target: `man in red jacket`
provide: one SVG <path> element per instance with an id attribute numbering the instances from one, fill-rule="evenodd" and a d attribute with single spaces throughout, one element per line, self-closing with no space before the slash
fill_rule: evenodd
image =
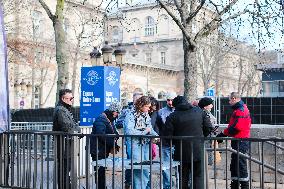
<path id="1" fill-rule="evenodd" d="M 246 105 L 241 99 L 240 95 L 236 92 L 231 92 L 229 99 L 229 103 L 233 110 L 229 123 L 228 127 L 221 133 L 216 136 L 219 137 L 225 137 L 227 136 L 235 138 L 249 138 L 250 134 L 251 122 L 250 113 Z M 230 167 L 232 183 L 231 181 L 231 189 L 239 189 L 239 185 L 241 185 L 241 189 L 249 189 L 249 178 L 247 168 L 247 162 L 246 158 L 242 157 L 236 153 L 232 153 L 231 158 L 231 163 Z M 233 140 L 231 143 L 231 147 L 235 150 L 243 154 L 247 153 L 249 148 L 249 142 L 245 140 Z M 218 142 L 222 142 L 222 140 L 218 140 Z"/>

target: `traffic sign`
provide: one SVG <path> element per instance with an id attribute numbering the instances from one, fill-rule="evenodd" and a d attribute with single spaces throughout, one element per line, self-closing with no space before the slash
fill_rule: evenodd
<path id="1" fill-rule="evenodd" d="M 207 96 L 214 97 L 215 95 L 215 89 L 214 88 L 210 88 L 208 89 L 207 90 Z"/>
<path id="2" fill-rule="evenodd" d="M 24 106 L 24 100 L 21 100 L 20 102 L 20 106 Z"/>

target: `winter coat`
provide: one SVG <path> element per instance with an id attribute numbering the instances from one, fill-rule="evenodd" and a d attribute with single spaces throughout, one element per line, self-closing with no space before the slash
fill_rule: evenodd
<path id="1" fill-rule="evenodd" d="M 159 129 L 157 125 L 157 123 L 158 111 L 155 111 L 151 113 L 150 116 L 151 120 L 151 124 L 153 128 L 156 133 L 159 133 Z"/>
<path id="2" fill-rule="evenodd" d="M 90 152 L 94 160 L 94 158 L 96 158 L 97 153 L 98 155 L 98 159 L 102 159 L 106 158 L 112 149 L 116 146 L 117 146 L 116 139 L 117 141 L 116 137 L 98 136 L 99 137 L 91 136 L 90 143 Z M 93 135 L 97 134 L 102 135 L 114 135 L 118 134 L 116 130 L 111 122 L 107 117 L 105 113 L 102 113 L 96 118 L 94 124 L 93 122 L 93 126 L 91 134 Z"/>
<path id="3" fill-rule="evenodd" d="M 213 128 L 209 118 L 204 111 L 198 107 L 195 107 L 188 103 L 182 103 L 177 106 L 174 112 L 170 114 L 167 118 L 165 126 L 164 135 L 167 136 L 192 136 L 199 137 L 208 136 Z M 193 151 L 193 161 L 197 161 L 201 160 L 201 156 L 202 144 L 200 140 L 184 139 L 182 141 L 182 148 L 181 145 L 180 139 L 175 139 L 177 140 L 173 140 L 173 145 L 175 145 L 174 160 L 180 161 L 181 157 L 180 155 L 182 150 L 182 161 L 189 162 L 191 161 L 191 154 Z"/>
<path id="4" fill-rule="evenodd" d="M 75 121 L 71 112 L 71 106 L 65 103 L 60 101 L 55 108 L 53 116 L 53 126 L 52 130 L 55 131 L 59 131 L 71 134 L 76 133 L 80 133 L 81 131 L 80 127 L 78 125 Z M 62 157 L 66 159 L 71 157 L 72 152 L 71 151 L 71 145 L 74 140 L 73 139 L 74 137 L 67 135 L 58 135 L 54 137 L 56 143 L 57 141 L 57 146 L 56 151 L 58 160 L 62 159 Z"/>
<path id="5" fill-rule="evenodd" d="M 157 134 L 162 135 L 164 134 L 162 133 L 164 129 L 165 125 L 166 119 L 173 111 L 174 113 L 174 108 L 171 108 L 167 106 L 163 108 L 158 111 L 157 119 L 156 122 L 159 133 Z"/>
<path id="6" fill-rule="evenodd" d="M 53 116 L 53 131 L 60 131 L 70 133 L 80 133 L 81 131 L 80 127 L 78 125 L 75 121 L 71 112 L 71 106 L 63 102 L 59 102 L 55 108 Z"/>
<path id="7" fill-rule="evenodd" d="M 147 134 L 146 128 L 150 128 L 152 129 L 150 135 L 155 135 L 156 137 L 157 133 L 153 130 L 151 123 L 151 119 L 148 113 L 142 113 L 138 114 L 135 110 L 132 110 L 128 112 L 125 118 L 125 134 L 128 135 L 147 135 L 148 133 Z"/>
<path id="8" fill-rule="evenodd" d="M 250 136 L 251 120 L 250 113 L 247 107 L 242 100 L 241 102 L 237 102 L 236 104 L 232 106 L 233 112 L 231 117 L 229 123 L 228 127 L 224 130 L 224 134 L 231 137 L 238 138 L 249 138 Z"/>
<path id="9" fill-rule="evenodd" d="M 127 106 L 127 107 L 123 109 L 119 115 L 118 119 L 117 119 L 115 124 L 116 128 L 121 129 L 119 128 L 124 128 L 125 126 L 125 120 L 127 113 L 128 113 L 133 110 L 134 110 L 134 106 L 132 102 Z"/>

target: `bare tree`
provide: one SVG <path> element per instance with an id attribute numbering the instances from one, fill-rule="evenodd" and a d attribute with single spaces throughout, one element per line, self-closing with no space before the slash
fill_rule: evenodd
<path id="1" fill-rule="evenodd" d="M 280 14 L 272 10 L 277 6 L 279 7 L 279 2 L 275 0 L 266 1 L 265 4 L 257 0 L 250 2 L 244 4 L 244 3 L 238 0 L 223 1 L 203 0 L 173 0 L 169 1 L 157 0 L 159 4 L 172 18 L 181 30 L 183 35 L 184 63 L 184 95 L 188 98 L 192 100 L 197 96 L 196 92 L 197 85 L 196 81 L 197 75 L 196 49 L 198 48 L 198 44 L 202 39 L 207 38 L 215 32 L 216 32 L 225 24 L 230 21 L 236 21 L 237 18 L 242 20 L 239 24 L 240 25 L 245 21 L 241 19 L 242 15 L 246 15 L 246 19 L 253 28 L 257 25 L 258 30 L 252 29 L 252 35 L 257 37 L 259 42 L 263 42 L 262 40 L 264 35 L 261 34 L 265 28 L 267 33 L 271 35 L 272 33 L 269 29 L 269 23 L 271 23 L 271 18 L 276 18 Z M 204 25 L 198 23 L 201 19 L 206 21 Z M 196 33 L 193 32 L 193 28 L 197 29 Z"/>
<path id="2" fill-rule="evenodd" d="M 58 96 L 59 90 L 64 88 L 67 86 L 69 79 L 69 63 L 67 60 L 67 52 L 65 51 L 66 47 L 66 34 L 63 28 L 64 16 L 64 10 L 65 0 L 57 0 L 56 9 L 55 14 L 53 14 L 48 6 L 44 1 L 45 0 L 38 0 L 39 2 L 46 12 L 51 21 L 52 21 L 55 34 L 56 52 L 56 58 L 58 74 L 57 80 L 57 84 L 56 103 L 58 100 Z"/>
<path id="3" fill-rule="evenodd" d="M 91 52 L 85 51 L 92 49 L 92 46 L 96 43 L 100 43 L 100 38 L 102 38 L 103 34 L 103 33 L 98 31 L 103 31 L 103 19 L 100 19 L 99 15 L 97 13 L 100 11 L 91 9 L 91 11 L 88 11 L 84 9 L 82 10 L 76 7 L 71 6 L 67 8 L 67 10 L 68 14 L 73 15 L 73 19 L 75 14 L 77 20 L 78 18 L 78 22 L 74 23 L 69 23 L 71 29 L 75 36 L 75 41 L 74 39 L 75 44 L 68 40 L 68 38 L 67 37 L 68 44 L 68 48 L 70 52 L 70 56 L 72 59 L 72 68 L 71 81 L 72 85 L 71 89 L 74 94 L 76 87 L 76 82 L 78 78 L 77 68 L 78 64 L 80 58 L 83 58 L 82 56 L 80 57 L 80 55 L 84 54 L 88 54 Z M 83 61 L 81 66 L 83 66 L 84 61 Z"/>

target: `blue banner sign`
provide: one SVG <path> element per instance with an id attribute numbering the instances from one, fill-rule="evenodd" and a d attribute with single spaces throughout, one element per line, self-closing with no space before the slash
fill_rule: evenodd
<path id="1" fill-rule="evenodd" d="M 1 29 L 0 36 L 0 90 L 0 133 L 1 133 L 9 129 L 9 112 L 8 85 L 8 73 L 7 54 L 7 50 L 5 34 L 3 18 L 2 4 L 0 2 L 0 20 L 1 24 L 0 29 Z"/>
<path id="2" fill-rule="evenodd" d="M 97 66 L 93 67 L 81 67 L 81 88 L 80 111 L 80 126 L 91 126 L 94 121 L 96 117 L 109 107 L 110 103 L 114 101 L 120 101 L 120 69 L 116 67 Z"/>

